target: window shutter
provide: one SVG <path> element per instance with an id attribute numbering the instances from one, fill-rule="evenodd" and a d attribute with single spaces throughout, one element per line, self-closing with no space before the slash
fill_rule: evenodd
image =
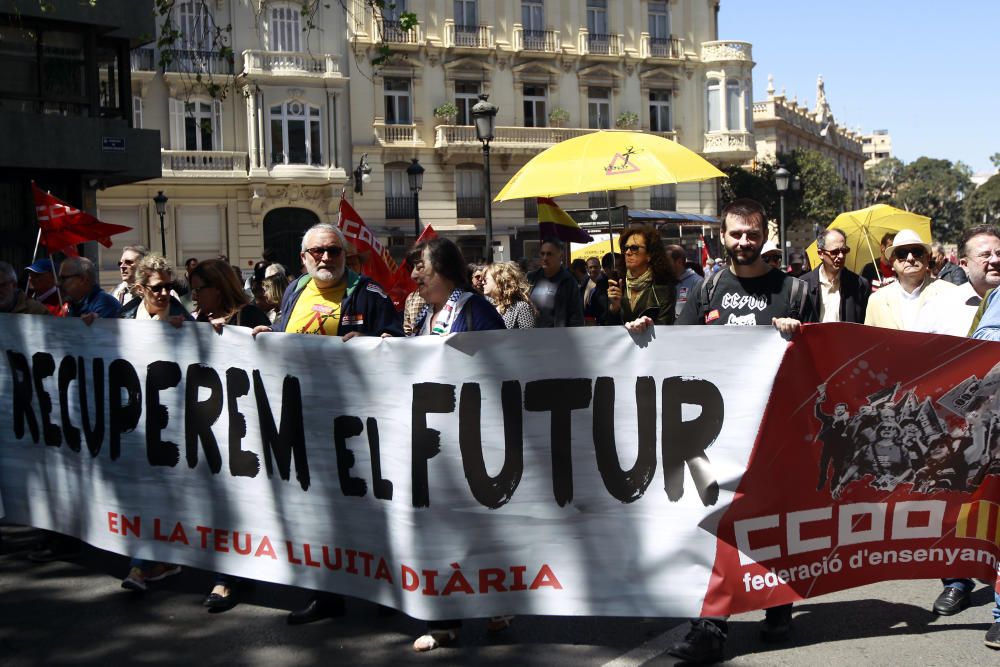
<path id="1" fill-rule="evenodd" d="M 170 150 L 184 150 L 186 146 L 185 133 L 185 110 L 183 101 L 173 98 L 169 98 L 170 139 Z"/>
<path id="2" fill-rule="evenodd" d="M 142 96 L 133 96 L 132 102 L 133 104 L 133 129 L 140 129 L 143 127 L 142 122 Z"/>
<path id="3" fill-rule="evenodd" d="M 222 123 L 222 100 L 212 100 L 212 107 L 213 112 L 212 117 L 212 136 L 213 150 L 219 151 L 223 150 Z"/>

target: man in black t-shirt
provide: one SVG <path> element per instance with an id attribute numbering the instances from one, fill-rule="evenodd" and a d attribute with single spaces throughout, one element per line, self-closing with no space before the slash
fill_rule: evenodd
<path id="1" fill-rule="evenodd" d="M 723 240 L 731 261 L 728 267 L 715 274 L 711 274 L 694 287 L 676 324 L 683 325 L 773 326 L 786 336 L 796 334 L 803 322 L 815 322 L 816 318 L 804 282 L 769 265 L 760 255 L 766 237 L 766 215 L 762 206 L 752 199 L 737 199 L 725 207 L 721 214 Z M 691 629 L 682 641 L 672 645 L 668 651 L 673 656 L 692 662 L 715 662 L 723 659 L 728 624 L 725 618 L 701 618 L 693 620 Z M 791 604 L 768 609 L 760 633 L 766 641 L 780 641 L 787 635 L 791 619 Z M 632 330 L 641 329 L 633 324 Z"/>

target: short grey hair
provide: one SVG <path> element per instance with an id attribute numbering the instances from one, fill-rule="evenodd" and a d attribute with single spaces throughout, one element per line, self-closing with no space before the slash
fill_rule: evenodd
<path id="1" fill-rule="evenodd" d="M 326 223 L 322 222 L 314 225 L 308 229 L 302 237 L 301 246 L 301 251 L 304 252 L 308 246 L 307 241 L 308 237 L 314 232 L 327 232 L 335 234 L 338 238 L 341 246 L 345 251 L 349 250 L 346 238 L 342 230 L 337 226 L 331 223 Z"/>
<path id="2" fill-rule="evenodd" d="M 0 261 L 0 275 L 5 275 L 10 280 L 15 283 L 17 283 L 18 279 L 17 273 L 14 268 L 10 263 L 4 261 Z"/>
<path id="3" fill-rule="evenodd" d="M 98 269 L 94 262 L 85 257 L 78 256 L 76 257 L 68 257 L 63 260 L 61 267 L 65 267 L 70 273 L 78 273 L 85 277 L 89 281 L 91 285 L 96 285 L 99 281 Z"/>
<path id="4" fill-rule="evenodd" d="M 142 245 L 131 245 L 123 247 L 122 253 L 129 251 L 134 252 L 138 254 L 140 259 L 144 257 L 150 253 L 150 250 L 146 247 Z"/>
<path id="5" fill-rule="evenodd" d="M 826 239 L 829 233 L 837 233 L 843 238 L 845 245 L 847 242 L 847 236 L 845 232 L 838 228 L 830 228 L 820 232 L 817 237 L 816 241 L 818 250 L 826 250 Z"/>

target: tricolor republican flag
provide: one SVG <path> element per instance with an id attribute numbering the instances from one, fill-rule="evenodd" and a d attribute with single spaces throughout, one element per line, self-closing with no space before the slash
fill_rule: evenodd
<path id="1" fill-rule="evenodd" d="M 580 228 L 578 224 L 550 198 L 538 197 L 537 202 L 537 213 L 541 238 L 556 238 L 565 242 L 584 243 L 589 243 L 594 240 L 587 232 Z"/>

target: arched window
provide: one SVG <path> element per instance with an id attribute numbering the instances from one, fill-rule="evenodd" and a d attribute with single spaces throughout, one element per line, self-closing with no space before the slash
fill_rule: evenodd
<path id="1" fill-rule="evenodd" d="M 322 152 L 322 137 L 319 108 L 297 100 L 293 100 L 283 104 L 270 107 L 271 148 L 272 164 L 304 164 L 318 166 L 323 165 Z"/>

